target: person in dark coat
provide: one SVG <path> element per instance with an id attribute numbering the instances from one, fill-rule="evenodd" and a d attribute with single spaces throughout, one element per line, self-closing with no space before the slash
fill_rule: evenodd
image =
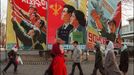
<path id="1" fill-rule="evenodd" d="M 105 75 L 103 64 L 102 52 L 100 50 L 100 43 L 98 42 L 97 41 L 95 47 L 96 51 L 95 58 L 95 63 L 93 73 L 90 75 L 97 75 L 97 71 L 99 68 L 100 73 L 103 75 Z"/>
<path id="2" fill-rule="evenodd" d="M 16 61 L 17 51 L 18 49 L 16 45 L 12 48 L 12 50 L 8 52 L 8 55 L 9 61 L 7 65 L 2 72 L 3 72 L 3 75 L 5 75 L 5 74 L 7 70 L 11 65 L 12 63 L 14 66 L 14 73 L 18 72 L 17 71 L 17 67 L 18 63 Z"/>
<path id="3" fill-rule="evenodd" d="M 119 69 L 122 71 L 123 75 L 126 75 L 128 70 L 129 62 L 129 55 L 127 50 L 127 46 L 124 44 L 121 50 L 120 62 Z"/>

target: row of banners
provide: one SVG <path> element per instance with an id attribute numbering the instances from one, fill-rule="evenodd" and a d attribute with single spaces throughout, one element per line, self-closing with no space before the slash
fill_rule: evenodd
<path id="1" fill-rule="evenodd" d="M 109 40 L 113 41 L 115 43 L 120 44 L 121 24 L 121 1 L 119 0 L 113 0 L 115 1 L 107 0 L 12 0 L 8 1 L 8 9 L 7 26 L 7 30 L 6 45 L 7 49 L 11 49 L 11 47 L 15 44 L 17 44 L 21 50 L 22 49 L 27 50 L 40 49 L 44 50 L 47 49 L 47 45 L 50 45 L 54 43 L 56 38 L 60 38 L 64 41 L 66 45 L 70 45 L 74 40 L 78 41 L 81 45 L 85 45 L 88 44 L 89 48 L 93 48 L 94 43 L 97 41 L 101 42 L 102 44 L 106 44 L 106 41 Z M 64 25 L 67 19 L 64 14 L 66 10 L 64 9 L 68 7 L 63 7 L 66 5 L 70 5 L 76 9 L 77 10 L 70 14 L 72 15 L 70 19 L 69 19 L 71 24 L 68 25 L 69 26 L 71 25 L 72 29 L 68 29 L 69 27 L 64 28 L 65 25 Z M 77 21 L 73 20 L 73 15 L 74 15 Z M 69 9 L 70 8 L 66 9 L 69 10 Z M 67 13 L 69 13 L 68 10 Z"/>

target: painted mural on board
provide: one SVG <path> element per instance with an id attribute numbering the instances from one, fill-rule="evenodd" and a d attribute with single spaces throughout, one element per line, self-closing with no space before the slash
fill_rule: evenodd
<path id="1" fill-rule="evenodd" d="M 112 1 L 110 0 L 47 0 L 11 0 L 8 2 L 8 6 L 7 29 L 7 41 L 6 39 L 7 47 L 8 49 L 12 47 L 12 45 L 17 44 L 21 49 L 28 50 L 40 49 L 43 50 L 45 49 L 54 43 L 57 38 L 59 38 L 64 42 L 64 46 L 66 46 L 68 50 L 73 41 L 78 41 L 83 49 L 86 45 L 87 46 L 92 49 L 94 46 L 95 41 L 99 41 L 103 44 L 105 45 L 106 41 L 109 40 L 115 43 L 115 47 L 119 47 L 120 46 L 121 38 L 120 33 L 121 35 L 121 1 L 119 0 Z"/>
<path id="2" fill-rule="evenodd" d="M 45 0 L 9 0 L 8 3 L 8 8 L 7 25 L 7 49 L 12 49 L 10 48 L 14 45 L 17 45 L 20 49 L 27 50 L 44 50 L 46 47 L 46 35 L 47 25 L 46 20 L 47 20 L 46 16 L 47 18 L 47 1 Z"/>
<path id="3" fill-rule="evenodd" d="M 94 42 L 96 41 L 100 41 L 103 44 L 105 44 L 107 40 L 109 40 L 113 42 L 114 42 L 116 47 L 119 47 L 119 43 L 121 42 L 121 38 L 120 36 L 121 32 L 120 28 L 121 30 L 121 1 L 119 0 L 113 0 L 115 1 L 107 0 L 89 0 L 88 9 L 88 45 L 89 43 L 90 47 L 93 47 L 94 46 Z"/>
<path id="4" fill-rule="evenodd" d="M 87 5 L 86 7 L 87 0 L 49 0 L 48 13 L 49 11 L 48 16 L 48 36 L 47 38 L 48 44 L 53 44 L 56 38 L 60 38 L 65 44 L 70 44 L 75 40 L 76 40 L 81 44 L 86 44 L 86 38 L 87 40 L 86 35 L 87 37 L 86 32 L 86 18 L 85 18 L 87 10 Z"/>

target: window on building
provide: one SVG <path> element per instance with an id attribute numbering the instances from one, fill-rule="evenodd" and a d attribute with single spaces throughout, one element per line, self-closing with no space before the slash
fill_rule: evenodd
<path id="1" fill-rule="evenodd" d="M 130 31 L 133 31 L 133 25 L 130 25 Z"/>

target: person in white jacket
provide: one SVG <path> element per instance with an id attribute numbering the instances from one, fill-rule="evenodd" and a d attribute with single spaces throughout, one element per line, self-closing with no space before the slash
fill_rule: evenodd
<path id="1" fill-rule="evenodd" d="M 110 41 L 109 40 L 107 47 L 106 45 L 106 50 L 105 54 L 106 52 L 105 57 L 104 65 L 105 71 L 105 75 L 121 75 L 121 73 L 118 67 L 117 61 L 114 53 L 114 44 Z"/>

